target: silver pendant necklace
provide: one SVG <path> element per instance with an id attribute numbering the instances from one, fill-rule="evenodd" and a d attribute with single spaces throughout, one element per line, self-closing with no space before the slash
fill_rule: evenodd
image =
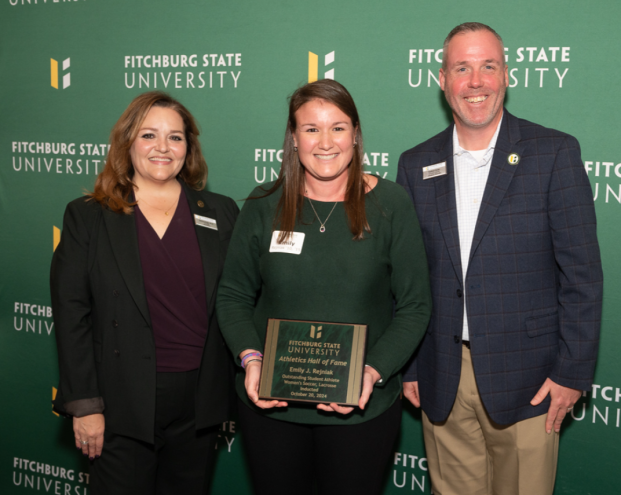
<path id="1" fill-rule="evenodd" d="M 313 209 L 314 213 L 320 224 L 320 229 L 318 230 L 322 233 L 324 233 L 326 229 L 325 225 L 330 217 L 336 206 L 338 202 L 335 202 L 335 203 L 332 209 L 326 219 L 322 222 L 320 218 L 315 209 L 311 199 L 307 196 L 307 200 L 308 199 L 312 209 Z"/>

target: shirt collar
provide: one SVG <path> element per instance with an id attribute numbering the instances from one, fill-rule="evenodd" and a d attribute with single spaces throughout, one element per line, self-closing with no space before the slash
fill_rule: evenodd
<path id="1" fill-rule="evenodd" d="M 504 111 L 501 119 L 498 124 L 495 132 L 484 154 L 482 162 L 477 166 L 482 166 L 486 165 L 490 161 L 493 154 L 499 133 L 500 128 L 504 117 Z M 461 156 L 466 153 L 470 154 L 469 151 L 464 149 L 460 146 L 456 128 L 454 125 L 453 130 L 453 156 Z"/>

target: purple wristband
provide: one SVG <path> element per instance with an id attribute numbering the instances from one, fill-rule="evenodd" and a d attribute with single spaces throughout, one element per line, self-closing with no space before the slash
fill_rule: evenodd
<path id="1" fill-rule="evenodd" d="M 251 357 L 254 357 L 263 358 L 263 354 L 259 352 L 253 352 L 246 354 L 241 360 L 242 369 L 243 367 L 245 370 L 246 365 L 246 361 Z"/>

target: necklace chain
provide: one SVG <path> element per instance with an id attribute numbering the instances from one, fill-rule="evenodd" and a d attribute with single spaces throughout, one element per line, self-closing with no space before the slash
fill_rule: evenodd
<path id="1" fill-rule="evenodd" d="M 308 199 L 312 209 L 314 213 L 320 224 L 320 229 L 318 230 L 322 233 L 326 231 L 325 225 L 333 212 L 338 202 L 335 202 L 329 214 L 326 218 L 325 221 L 322 222 L 314 207 L 312 200 L 307 196 L 307 200 Z"/>
<path id="2" fill-rule="evenodd" d="M 140 204 L 140 201 L 144 201 L 146 204 L 152 208 L 156 209 L 156 210 L 164 212 L 165 216 L 168 216 L 168 212 L 177 204 L 178 200 L 178 198 L 172 203 L 170 207 L 165 210 L 160 208 L 158 208 L 152 205 L 143 198 L 139 198 L 138 201 Z"/>

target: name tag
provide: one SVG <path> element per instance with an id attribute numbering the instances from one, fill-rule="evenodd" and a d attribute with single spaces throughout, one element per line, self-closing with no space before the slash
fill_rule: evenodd
<path id="1" fill-rule="evenodd" d="M 292 235 L 281 243 L 278 243 L 278 239 L 280 235 L 281 231 L 273 231 L 269 252 L 276 252 L 294 254 L 298 255 L 301 253 L 304 241 L 305 233 L 293 232 Z"/>
<path id="2" fill-rule="evenodd" d="M 204 227 L 215 230 L 218 230 L 217 223 L 215 219 L 194 214 L 195 224 L 199 226 Z"/>
<path id="3" fill-rule="evenodd" d="M 423 180 L 425 180 L 439 176 L 446 175 L 447 173 L 446 162 L 440 162 L 442 163 L 435 164 L 422 168 L 423 174 Z"/>

